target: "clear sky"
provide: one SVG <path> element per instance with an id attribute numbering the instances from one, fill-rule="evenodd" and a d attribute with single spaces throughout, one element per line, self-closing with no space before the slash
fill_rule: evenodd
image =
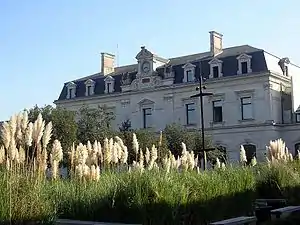
<path id="1" fill-rule="evenodd" d="M 265 50 L 281 57 L 288 56 L 293 63 L 300 64 L 299 48 L 300 44 L 300 2 L 296 0 L 222 0 L 214 1 L 192 0 L 154 0 L 148 1 L 96 0 L 0 0 L 0 102 L 2 106 L 0 110 L 0 120 L 6 120 L 13 114 L 23 109 L 38 105 L 52 104 L 58 97 L 64 82 L 99 72 L 100 68 L 100 52 L 118 53 L 118 64 L 122 65 L 135 62 L 135 57 L 143 44 L 150 50 L 163 57 L 172 57 L 205 51 L 209 50 L 209 30 L 215 30 L 223 34 L 223 46 L 227 47 L 237 45 L 248 44 Z"/>

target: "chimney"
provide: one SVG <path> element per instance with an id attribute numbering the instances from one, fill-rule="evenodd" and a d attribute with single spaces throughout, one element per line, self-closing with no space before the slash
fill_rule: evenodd
<path id="1" fill-rule="evenodd" d="M 215 31 L 211 31 L 209 32 L 210 34 L 210 51 L 212 56 L 214 56 L 222 52 L 222 39 L 223 35 Z"/>
<path id="2" fill-rule="evenodd" d="M 105 76 L 110 73 L 114 72 L 114 65 L 115 55 L 107 53 L 101 53 L 101 73 Z"/>

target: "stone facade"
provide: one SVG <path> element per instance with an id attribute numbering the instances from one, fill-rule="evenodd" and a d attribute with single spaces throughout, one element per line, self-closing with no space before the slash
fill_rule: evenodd
<path id="1" fill-rule="evenodd" d="M 240 145 L 244 145 L 248 154 L 255 154 L 260 161 L 264 159 L 265 146 L 272 140 L 283 137 L 292 153 L 300 142 L 300 118 L 293 112 L 292 101 L 291 76 L 299 76 L 300 69 L 295 65 L 288 63 L 288 75 L 280 65 L 280 58 L 270 54 L 263 50 L 246 45 L 222 49 L 222 35 L 211 31 L 211 51 L 199 54 L 168 59 L 154 55 L 143 46 L 136 57 L 137 64 L 114 68 L 108 75 L 103 72 L 66 83 L 60 95 L 59 99 L 55 101 L 56 105 L 77 112 L 84 104 L 94 108 L 100 105 L 106 105 L 116 116 L 113 126 L 117 129 L 125 120 L 130 119 L 133 128 L 146 128 L 150 127 L 158 131 L 164 129 L 166 125 L 175 122 L 192 129 L 197 129 L 201 128 L 200 119 L 200 109 L 199 99 L 192 99 L 191 96 L 197 93 L 196 89 L 201 78 L 205 86 L 204 92 L 211 92 L 212 96 L 204 97 L 204 116 L 206 133 L 211 136 L 215 144 L 226 147 L 228 158 L 231 162 L 238 160 Z M 87 84 L 92 82 L 92 91 L 87 92 Z"/>

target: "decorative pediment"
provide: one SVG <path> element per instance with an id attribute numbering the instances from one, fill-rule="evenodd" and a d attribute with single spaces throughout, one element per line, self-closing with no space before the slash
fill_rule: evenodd
<path id="1" fill-rule="evenodd" d="M 243 53 L 237 57 L 237 60 L 250 59 L 253 57 L 244 53 Z"/>
<path id="2" fill-rule="evenodd" d="M 138 102 L 139 105 L 149 105 L 154 104 L 154 101 L 153 101 L 149 99 L 145 98 Z"/>
<path id="3" fill-rule="evenodd" d="M 94 85 L 95 83 L 96 82 L 91 79 L 87 79 L 89 80 L 85 81 L 85 85 Z"/>
<path id="4" fill-rule="evenodd" d="M 145 48 L 145 46 L 143 46 L 142 45 L 141 50 L 136 56 L 137 61 L 138 60 L 146 58 L 152 58 L 153 56 L 153 55 L 150 51 Z"/>
<path id="5" fill-rule="evenodd" d="M 67 83 L 66 87 L 71 88 L 75 88 L 76 86 L 77 85 L 73 82 L 68 82 L 70 83 Z"/>
<path id="6" fill-rule="evenodd" d="M 216 58 L 213 58 L 212 60 L 207 63 L 212 64 L 221 64 L 222 62 L 222 61 Z"/>
<path id="7" fill-rule="evenodd" d="M 114 81 L 115 80 L 112 76 L 108 75 L 104 80 L 106 82 Z"/>
<path id="8" fill-rule="evenodd" d="M 183 69 L 194 68 L 196 67 L 194 64 L 188 63 L 186 64 L 182 67 Z"/>

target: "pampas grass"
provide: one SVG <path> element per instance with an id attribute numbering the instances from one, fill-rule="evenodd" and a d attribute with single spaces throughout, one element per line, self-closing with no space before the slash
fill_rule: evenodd
<path id="1" fill-rule="evenodd" d="M 133 149 L 128 149 L 120 137 L 105 138 L 103 142 L 98 141 L 74 144 L 70 148 L 67 155 L 69 163 L 67 176 L 62 179 L 61 170 L 61 163 L 63 159 L 63 150 L 59 140 L 51 140 L 53 127 L 51 122 L 46 124 L 40 113 L 34 123 L 28 122 L 28 115 L 24 112 L 11 117 L 9 121 L 4 123 L 2 131 L 3 146 L 0 146 L 0 221 L 16 221 L 49 220 L 59 217 L 87 220 L 92 218 L 96 220 L 151 224 L 177 224 L 188 219 L 183 216 L 194 212 L 195 206 L 200 216 L 194 215 L 195 224 L 202 222 L 246 213 L 255 197 L 260 194 L 256 189 L 267 180 L 275 178 L 283 193 L 285 188 L 300 185 L 300 169 L 299 160 L 294 161 L 285 144 L 281 139 L 272 142 L 266 147 L 268 164 L 259 164 L 254 157 L 249 166 L 245 166 L 247 161 L 245 149 L 241 145 L 240 154 L 240 161 L 243 167 L 226 166 L 217 159 L 213 170 L 207 171 L 201 171 L 194 153 L 182 142 L 182 154 L 177 158 L 170 152 L 159 160 L 159 151 L 162 140 L 162 133 L 157 146 L 153 145 L 141 150 L 136 134 L 133 134 Z M 133 151 L 136 157 L 132 164 L 128 163 L 129 151 Z M 216 213 L 214 201 L 219 198 L 225 204 L 219 204 Z M 232 206 L 231 202 L 240 202 Z M 243 199 L 242 203 L 240 199 L 239 194 Z"/>

